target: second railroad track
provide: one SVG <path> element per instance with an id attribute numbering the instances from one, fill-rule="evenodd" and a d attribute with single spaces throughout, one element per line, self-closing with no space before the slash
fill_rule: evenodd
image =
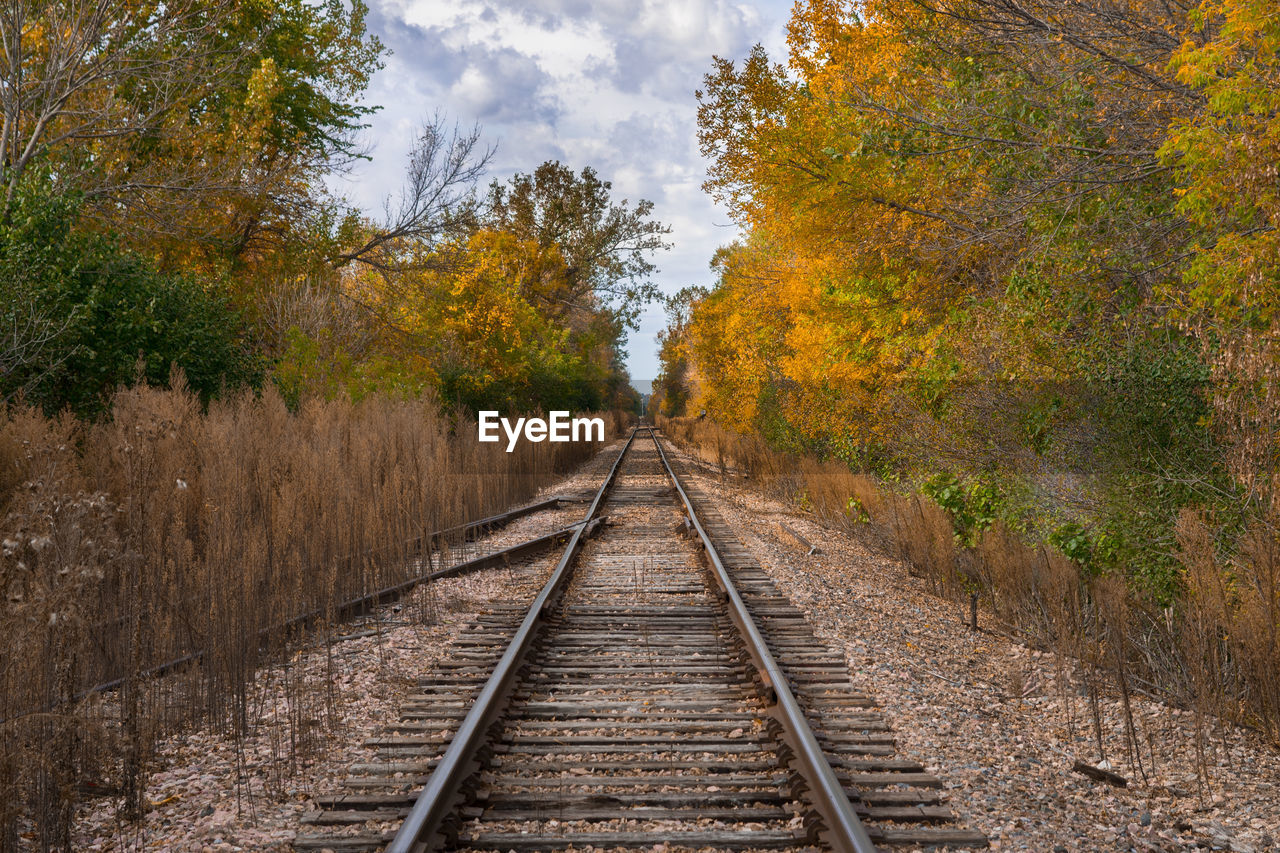
<path id="1" fill-rule="evenodd" d="M 295 848 L 338 852 L 443 850 L 514 851 L 646 849 L 871 851 L 884 848 L 985 847 L 983 834 L 956 827 L 939 779 L 915 761 L 897 758 L 890 726 L 870 696 L 853 689 L 844 655 L 824 645 L 709 504 L 682 483 L 656 433 L 643 427 L 633 432 L 531 606 L 494 606 L 455 643 L 450 659 L 410 697 L 384 735 L 370 742 L 379 759 L 354 766 L 343 790 L 321 798 Z"/>

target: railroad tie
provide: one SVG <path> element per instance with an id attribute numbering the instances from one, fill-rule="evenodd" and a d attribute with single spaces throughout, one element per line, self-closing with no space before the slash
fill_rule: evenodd
<path id="1" fill-rule="evenodd" d="M 665 842 L 670 849 L 867 851 L 888 847 L 986 847 L 984 835 L 957 826 L 938 779 L 917 762 L 897 757 L 891 727 L 872 697 L 853 689 L 843 654 L 819 642 L 801 611 L 780 592 L 702 493 L 682 483 L 653 435 L 643 428 L 632 434 L 587 512 L 587 520 L 608 510 L 609 523 L 591 540 L 575 535 L 533 604 L 495 606 L 472 624 L 455 645 L 458 655 L 405 700 L 399 720 L 365 743 L 377 758 L 354 765 L 342 791 L 317 798 L 294 845 L 297 850 L 490 850 L 641 849 Z"/>

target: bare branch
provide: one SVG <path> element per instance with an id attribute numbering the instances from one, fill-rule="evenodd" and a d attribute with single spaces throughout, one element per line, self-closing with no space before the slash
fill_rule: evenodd
<path id="1" fill-rule="evenodd" d="M 173 116 L 188 107 L 235 66 L 235 61 L 251 54 L 253 45 L 240 45 L 230 57 L 213 37 L 234 9 L 230 0 L 178 0 L 166 3 L 136 3 L 123 0 L 70 0 L 63 2 L 12 0 L 0 6 L 0 110 L 4 111 L 0 128 L 0 171 L 4 186 L 3 215 L 8 216 L 17 187 L 28 170 L 54 148 L 70 143 L 162 133 Z"/>
<path id="2" fill-rule="evenodd" d="M 477 125 L 463 132 L 456 124 L 450 129 L 444 116 L 438 113 L 425 123 L 409 158 L 404 187 L 397 202 L 387 199 L 383 224 L 355 249 L 341 254 L 334 260 L 337 267 L 356 261 L 380 268 L 395 264 L 385 253 L 394 244 L 406 241 L 415 241 L 430 247 L 446 236 L 457 233 L 473 225 L 478 205 L 474 191 L 495 153 L 494 147 L 481 147 L 481 131 Z"/>

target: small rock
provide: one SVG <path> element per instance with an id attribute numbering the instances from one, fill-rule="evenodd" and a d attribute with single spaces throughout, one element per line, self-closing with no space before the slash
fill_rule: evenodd
<path id="1" fill-rule="evenodd" d="M 1144 827 L 1151 825 L 1152 819 L 1150 812 L 1143 812 L 1140 816 L 1139 820 L 1139 824 Z"/>

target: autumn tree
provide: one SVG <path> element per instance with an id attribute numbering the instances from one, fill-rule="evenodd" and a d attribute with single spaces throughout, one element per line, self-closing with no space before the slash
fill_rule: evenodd
<path id="1" fill-rule="evenodd" d="M 129 3 L 115 0 L 21 1 L 0 10 L 2 136 L 4 203 L 0 215 L 9 216 L 17 186 L 26 179 L 55 180 L 57 191 L 82 197 L 87 215 L 170 263 L 185 264 L 211 256 L 234 260 L 267 239 L 276 239 L 316 213 L 320 174 L 359 154 L 354 135 L 371 109 L 354 103 L 378 64 L 382 46 L 365 32 L 366 5 L 329 0 L 318 5 L 301 0 Z"/>
<path id="2" fill-rule="evenodd" d="M 509 188 L 495 183 L 483 199 L 473 189 L 493 150 L 481 145 L 478 131 L 450 130 L 439 116 L 426 129 L 412 156 L 403 197 L 388 204 L 383 223 L 366 223 L 350 250 L 336 256 L 337 274 L 326 287 L 309 281 L 269 302 L 272 337 L 282 354 L 281 370 L 292 395 L 341 391 L 358 395 L 374 388 L 434 388 L 445 401 L 473 409 L 497 406 L 513 410 L 555 407 L 581 410 L 633 405 L 621 349 L 626 317 L 637 314 L 642 300 L 653 291 L 651 255 L 668 229 L 649 219 L 647 201 L 634 208 L 609 198 L 610 185 L 586 168 L 580 178 L 557 164 L 544 164 L 534 176 L 516 175 Z"/>
<path id="3" fill-rule="evenodd" d="M 1160 153 L 1180 178 L 1178 210 L 1198 226 L 1192 258 L 1181 281 L 1169 287 L 1180 317 L 1193 329 L 1211 355 L 1218 428 L 1231 448 L 1230 466 L 1250 496 L 1275 510 L 1280 494 L 1280 467 L 1276 463 L 1280 439 L 1280 403 L 1275 396 L 1275 372 L 1280 362 L 1280 194 L 1277 183 L 1280 154 L 1280 29 L 1270 4 L 1245 0 L 1200 3 L 1194 26 L 1170 64 L 1179 82 L 1206 98 L 1206 109 L 1176 119 Z"/>
<path id="4" fill-rule="evenodd" d="M 641 306 L 659 293 L 650 276 L 657 270 L 650 257 L 669 245 L 664 238 L 671 228 L 651 219 L 653 203 L 642 199 L 632 207 L 628 200 L 616 201 L 610 197 L 612 183 L 600 179 L 592 167 L 585 167 L 579 175 L 558 162 L 548 161 L 529 174 L 516 174 L 506 186 L 494 181 L 488 196 L 489 218 L 494 226 L 544 247 L 557 246 L 568 267 L 563 292 L 534 295 L 546 311 L 561 316 L 587 317 L 605 310 L 624 327 L 634 328 Z"/>
<path id="5" fill-rule="evenodd" d="M 651 413 L 659 413 L 668 417 L 684 415 L 691 392 L 691 380 L 688 347 L 688 327 L 694 305 L 708 294 L 707 289 L 699 286 L 688 286 L 663 299 L 668 326 L 658 334 L 657 341 L 659 345 L 659 373 L 654 382 L 650 402 Z"/>
<path id="6" fill-rule="evenodd" d="M 1244 233 L 1260 220 L 1243 170 L 1227 164 L 1267 163 L 1263 147 L 1246 159 L 1210 143 L 1242 144 L 1243 115 L 1267 116 L 1263 15 L 1248 4 L 1206 4 L 1199 9 L 1136 0 L 1102 4 L 1072 0 L 929 2 L 812 0 L 797 5 L 790 21 L 785 65 L 756 48 L 742 63 L 717 58 L 699 93 L 699 142 L 711 163 L 707 190 L 727 205 L 748 236 L 722 258 L 717 289 L 695 307 L 685 338 L 699 380 L 699 402 L 729 424 L 761 431 L 777 442 L 924 477 L 939 470 L 1003 481 L 1011 492 L 1049 495 L 1036 511 L 1042 531 L 1077 522 L 1105 537 L 1115 565 L 1162 565 L 1169 580 L 1173 510 L 1228 494 L 1206 404 L 1210 346 L 1191 338 L 1186 274 L 1197 276 L 1201 226 Z M 1199 184 L 1219 196 L 1199 196 L 1187 177 L 1213 168 L 1230 179 Z M 1062 491 L 1045 476 L 1057 470 L 1081 487 Z M 1128 495 L 1159 493 L 1160 507 L 1138 507 Z M 1232 92 L 1216 106 L 1206 91 Z M 1226 67 L 1234 70 L 1233 83 L 1216 80 Z"/>

